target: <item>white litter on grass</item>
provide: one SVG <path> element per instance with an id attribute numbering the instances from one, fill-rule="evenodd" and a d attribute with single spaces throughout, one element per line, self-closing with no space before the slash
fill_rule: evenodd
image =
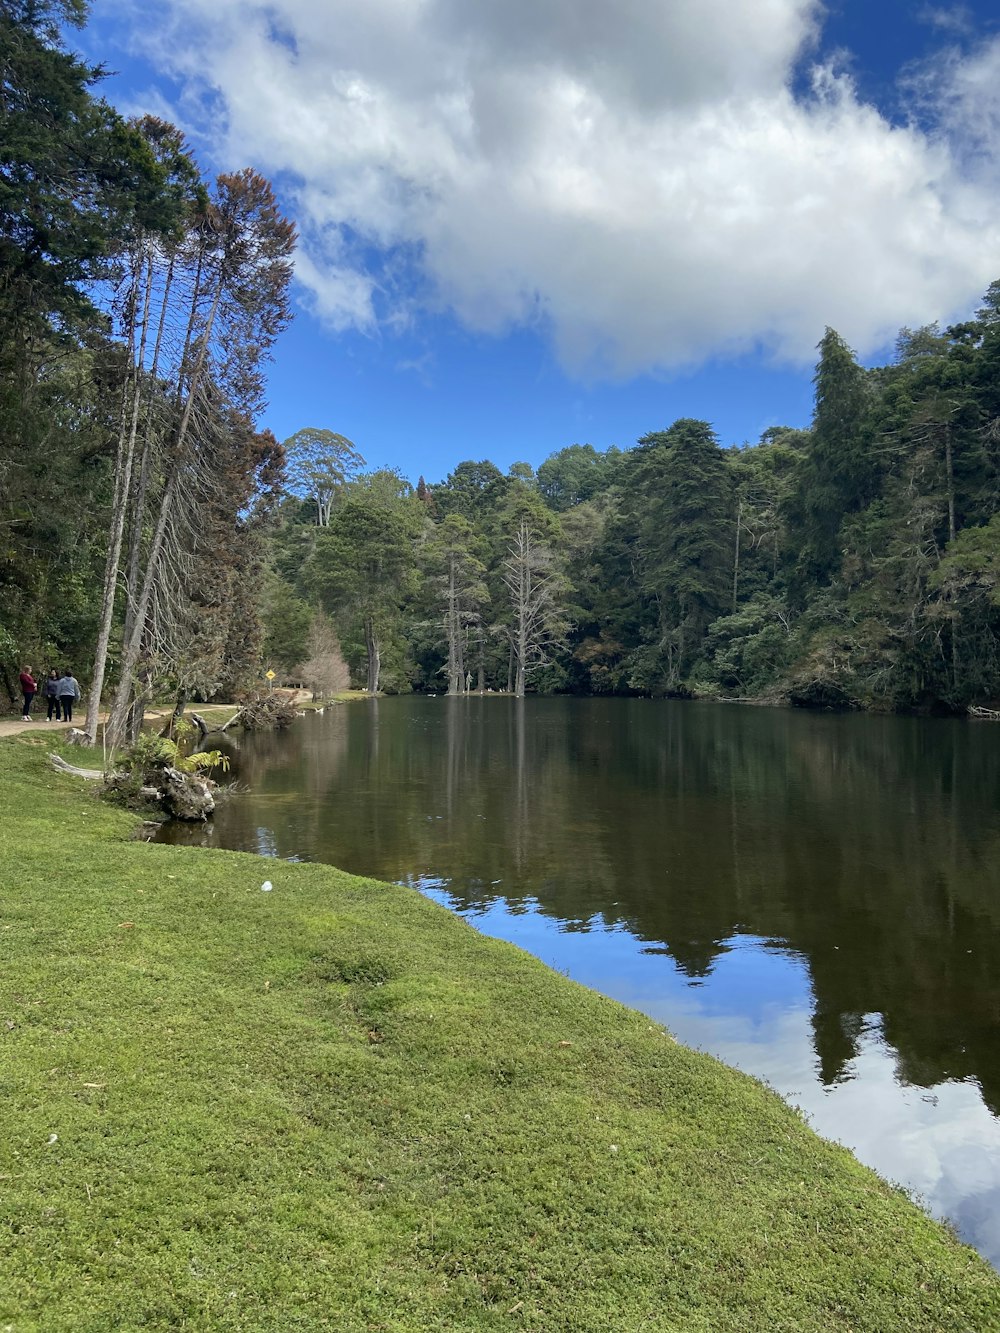
<path id="1" fill-rule="evenodd" d="M 273 886 L 270 880 L 266 880 L 261 887 L 262 891 L 267 892 L 272 891 Z"/>
<path id="2" fill-rule="evenodd" d="M 47 1142 L 49 1147 L 58 1142 L 58 1134 L 52 1133 L 48 1138 Z"/>

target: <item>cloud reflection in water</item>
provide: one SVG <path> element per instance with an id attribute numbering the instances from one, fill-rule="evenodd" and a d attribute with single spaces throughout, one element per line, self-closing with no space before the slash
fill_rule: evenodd
<path id="1" fill-rule="evenodd" d="M 961 1236 L 1000 1268 L 1000 1124 L 984 1103 L 976 1081 L 944 1081 L 929 1089 L 899 1081 L 896 1052 L 883 1037 L 879 1015 L 857 1016 L 856 1054 L 833 1084 L 822 1082 L 812 1026 L 814 1001 L 806 961 L 778 943 L 743 934 L 722 942 L 711 971 L 692 984 L 663 949 L 649 949 L 620 927 L 609 929 L 595 918 L 586 931 L 575 930 L 520 903 L 516 912 L 500 901 L 486 910 L 461 914 L 484 933 L 522 946 L 561 973 L 654 1017 L 684 1042 L 766 1082 L 790 1103 L 800 1108 L 818 1133 L 843 1144 L 885 1178 L 904 1187 L 937 1217 L 951 1221 Z M 419 885 L 429 897 L 453 909 L 457 904 L 439 880 Z"/>

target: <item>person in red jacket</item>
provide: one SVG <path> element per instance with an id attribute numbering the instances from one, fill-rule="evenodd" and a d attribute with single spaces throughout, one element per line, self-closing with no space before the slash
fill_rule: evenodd
<path id="1" fill-rule="evenodd" d="M 21 672 L 19 678 L 23 696 L 23 720 L 27 722 L 31 721 L 30 712 L 31 704 L 37 692 L 37 684 L 32 675 L 30 666 L 25 665 Z"/>

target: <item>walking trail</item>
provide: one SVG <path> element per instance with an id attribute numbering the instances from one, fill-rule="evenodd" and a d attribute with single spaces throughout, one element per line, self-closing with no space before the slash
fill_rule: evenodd
<path id="1" fill-rule="evenodd" d="M 63 732 L 71 726 L 82 728 L 86 717 L 86 707 L 76 709 L 76 718 L 70 723 L 47 721 L 44 714 L 32 715 L 32 721 L 25 723 L 20 716 L 12 716 L 0 719 L 0 738 L 28 731 L 49 732 Z M 299 704 L 312 698 L 310 692 L 306 690 L 281 689 L 273 692 L 283 694 L 292 702 Z M 145 716 L 147 721 L 166 717 L 173 711 L 171 707 L 146 709 Z M 195 706 L 209 710 L 237 710 L 240 704 L 221 702 Z M 99 721 L 103 723 L 107 717 L 107 713 L 102 710 L 99 714 Z"/>
<path id="2" fill-rule="evenodd" d="M 20 717 L 0 719 L 0 737 L 4 737 L 27 731 L 34 731 L 55 733 L 67 730 L 72 726 L 82 727 L 85 717 L 85 710 L 83 716 L 78 720 L 71 722 L 47 722 L 43 714 L 40 718 L 35 716 L 31 722 L 24 722 Z M 101 713 L 99 718 L 103 721 L 107 714 Z"/>
<path id="3" fill-rule="evenodd" d="M 82 729 L 86 716 L 86 709 L 81 709 L 73 722 L 48 722 L 44 715 L 34 716 L 32 721 L 24 722 L 21 717 L 0 718 L 0 738 L 28 731 L 55 733 L 63 732 L 74 726 Z M 148 709 L 145 714 L 147 720 L 153 720 L 167 716 L 173 709 Z M 107 712 L 101 711 L 98 716 L 102 723 L 106 720 Z M 229 707 L 229 705 L 213 705 L 213 707 Z"/>

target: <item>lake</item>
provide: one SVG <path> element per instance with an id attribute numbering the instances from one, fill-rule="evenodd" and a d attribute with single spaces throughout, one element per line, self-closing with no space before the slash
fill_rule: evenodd
<path id="1" fill-rule="evenodd" d="M 208 827 L 167 826 L 161 840 L 246 850 L 286 859 L 329 862 L 353 873 L 414 885 L 488 933 L 517 943 L 576 980 L 650 1014 L 685 1041 L 769 1082 L 818 1129 L 918 1197 L 1000 1267 L 1000 729 L 998 725 L 639 700 L 476 697 L 380 699 L 334 707 L 285 731 L 239 737 L 232 775 L 251 790 L 225 804 Z"/>

